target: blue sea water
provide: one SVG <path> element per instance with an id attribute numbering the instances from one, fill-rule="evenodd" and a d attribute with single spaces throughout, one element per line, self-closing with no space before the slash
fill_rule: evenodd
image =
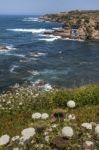
<path id="1" fill-rule="evenodd" d="M 48 36 L 47 34 L 45 37 L 44 32 L 47 31 L 54 30 L 54 28 L 59 28 L 63 25 L 57 23 L 45 22 L 38 19 L 38 16 L 0 16 L 0 45 L 4 45 L 8 47 L 10 51 L 0 51 L 0 89 L 5 89 L 18 83 L 31 82 L 35 82 L 38 80 L 42 80 L 49 84 L 53 86 L 64 87 L 73 87 L 93 83 L 99 82 L 99 43 L 95 42 L 77 41 L 63 39 L 59 37 L 56 37 L 52 35 Z"/>

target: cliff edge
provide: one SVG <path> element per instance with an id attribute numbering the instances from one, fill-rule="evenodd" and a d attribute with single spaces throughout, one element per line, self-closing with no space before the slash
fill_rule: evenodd
<path id="1" fill-rule="evenodd" d="M 49 14 L 44 16 L 39 19 L 41 19 L 45 21 L 49 21 L 54 22 L 62 23 L 62 29 L 55 30 L 53 33 L 55 35 L 62 36 L 60 37 L 67 38 L 80 39 L 84 40 L 88 40 L 99 41 L 99 13 L 98 9 L 97 11 L 80 11 L 76 10 L 78 11 L 63 12 L 55 14 Z"/>

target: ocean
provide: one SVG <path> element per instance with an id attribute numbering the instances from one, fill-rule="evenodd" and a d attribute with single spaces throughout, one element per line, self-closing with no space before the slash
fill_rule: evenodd
<path id="1" fill-rule="evenodd" d="M 44 31 L 51 31 L 57 28 L 61 28 L 63 24 L 56 23 L 46 22 L 39 20 L 39 16 L 0 16 L 0 45 L 4 45 L 10 50 L 0 51 L 0 89 L 5 89 L 15 85 L 17 83 L 21 84 L 28 83 L 32 83 L 34 84 L 40 82 L 45 83 L 53 87 L 65 87 L 70 88 L 88 84 L 91 83 L 99 83 L 99 43 L 95 42 L 87 41 L 78 41 L 66 39 L 62 39 L 62 38 L 58 36 L 48 35 L 44 35 Z"/>

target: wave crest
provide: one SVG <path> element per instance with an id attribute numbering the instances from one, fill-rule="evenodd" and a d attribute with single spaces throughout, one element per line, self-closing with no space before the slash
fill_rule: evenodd
<path id="1" fill-rule="evenodd" d="M 56 40 L 61 39 L 61 37 L 59 36 L 49 35 L 45 35 L 46 38 L 42 38 L 38 40 L 49 42 L 52 42 Z M 48 37 L 50 38 L 47 38 Z"/>
<path id="2" fill-rule="evenodd" d="M 39 18 L 29 17 L 28 18 L 24 18 L 23 21 L 28 22 L 39 22 L 40 21 Z"/>
<path id="3" fill-rule="evenodd" d="M 20 29 L 17 28 L 15 29 L 7 29 L 7 31 L 20 32 L 35 33 L 43 33 L 47 31 L 47 32 L 51 32 L 52 30 L 42 28 L 38 29 L 26 29 L 18 28 Z"/>

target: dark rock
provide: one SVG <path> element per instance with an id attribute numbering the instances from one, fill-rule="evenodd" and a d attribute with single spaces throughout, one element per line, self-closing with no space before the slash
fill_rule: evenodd
<path id="1" fill-rule="evenodd" d="M 8 48 L 6 46 L 0 45 L 0 50 L 8 50 Z"/>
<path id="2" fill-rule="evenodd" d="M 63 109 L 57 108 L 59 109 L 54 109 L 51 116 L 52 120 L 52 122 L 58 121 L 62 120 L 60 121 L 64 121 L 65 117 L 65 111 Z"/>
<path id="3" fill-rule="evenodd" d="M 66 139 L 63 138 L 59 136 L 58 136 L 54 138 L 52 142 L 52 143 L 55 147 L 56 148 L 59 150 L 63 150 L 65 147 L 66 149 L 67 143 Z"/>
<path id="4" fill-rule="evenodd" d="M 44 131 L 47 127 L 47 125 L 43 122 L 38 123 L 40 124 L 35 124 L 34 127 L 36 131 L 36 132 L 40 133 Z"/>

